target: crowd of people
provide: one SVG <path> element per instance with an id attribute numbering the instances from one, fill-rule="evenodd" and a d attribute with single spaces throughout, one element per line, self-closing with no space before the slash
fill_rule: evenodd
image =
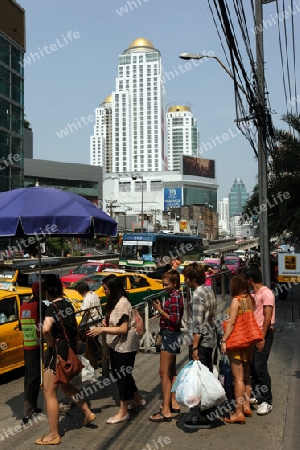
<path id="1" fill-rule="evenodd" d="M 268 369 L 268 359 L 272 348 L 275 316 L 275 298 L 273 292 L 263 284 L 260 264 L 256 265 L 254 257 L 254 264 L 250 264 L 245 272 L 233 276 L 230 281 L 231 302 L 227 326 L 222 336 L 215 325 L 217 304 L 214 292 L 207 280 L 209 276 L 201 264 L 192 263 L 185 266 L 183 272 L 185 284 L 190 293 L 188 305 L 188 339 L 189 361 L 198 360 L 212 372 L 215 361 L 214 351 L 217 347 L 220 353 L 228 355 L 234 383 L 235 408 L 224 420 L 227 424 L 245 423 L 247 416 L 251 416 L 256 404 L 258 416 L 272 412 L 272 392 L 271 379 Z M 68 347 L 78 353 L 78 327 L 73 307 L 65 297 L 60 279 L 55 276 L 47 276 L 41 287 L 38 282 L 33 285 L 33 297 L 30 302 L 24 303 L 21 310 L 21 324 L 24 336 L 25 372 L 24 397 L 24 423 L 41 411 L 37 404 L 40 382 L 40 342 L 41 336 L 47 344 L 43 366 L 43 390 L 50 432 L 36 440 L 37 445 L 58 445 L 61 441 L 59 426 L 59 404 L 57 398 L 58 388 L 83 411 L 83 426 L 88 425 L 97 418 L 86 400 L 77 395 L 79 391 L 70 383 L 56 383 L 57 356 L 68 359 Z M 78 285 L 78 291 L 83 297 L 82 309 L 83 315 L 82 322 L 86 330 L 86 339 L 94 343 L 104 332 L 109 347 L 111 367 L 119 393 L 119 410 L 105 422 L 112 425 L 130 420 L 130 411 L 146 405 L 146 400 L 139 392 L 133 373 L 136 355 L 140 345 L 140 339 L 135 327 L 135 315 L 120 278 L 113 273 L 104 278 L 102 282 L 107 301 L 104 319 L 99 299 L 84 282 Z M 161 339 L 159 373 L 161 382 L 162 402 L 158 412 L 150 415 L 149 420 L 154 423 L 171 422 L 173 413 L 180 413 L 180 405 L 171 389 L 176 377 L 176 356 L 183 344 L 182 321 L 184 309 L 184 303 L 180 286 L 180 277 L 175 264 L 162 274 L 162 283 L 167 296 L 166 301 L 153 300 L 153 307 L 160 316 L 159 335 Z M 262 340 L 246 348 L 231 350 L 226 349 L 226 342 L 235 329 L 238 316 L 245 310 L 252 310 L 262 333 Z M 211 409 L 198 408 L 192 408 L 184 426 L 188 429 L 210 428 L 212 423 L 209 417 Z M 47 300 L 47 305 L 40 311 L 39 295 Z M 42 337 L 37 326 L 41 317 L 43 317 Z M 243 299 L 243 310 L 240 306 Z"/>

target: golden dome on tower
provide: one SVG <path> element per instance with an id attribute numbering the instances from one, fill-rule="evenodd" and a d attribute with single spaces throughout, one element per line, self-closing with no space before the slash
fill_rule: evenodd
<path id="1" fill-rule="evenodd" d="M 104 103 L 112 103 L 112 94 L 111 94 L 105 98 L 103 102 Z"/>
<path id="2" fill-rule="evenodd" d="M 168 108 L 168 112 L 176 112 L 189 111 L 191 110 L 189 106 L 181 105 L 174 105 Z"/>
<path id="3" fill-rule="evenodd" d="M 136 47 L 142 48 L 147 47 L 145 48 L 150 48 L 154 49 L 154 47 L 150 40 L 149 40 L 145 38 L 138 38 L 134 40 L 133 40 L 129 46 L 129 48 L 127 49 L 138 48 Z"/>

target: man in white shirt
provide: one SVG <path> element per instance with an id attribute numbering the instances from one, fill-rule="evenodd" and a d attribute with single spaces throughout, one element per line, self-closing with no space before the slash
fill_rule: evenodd
<path id="1" fill-rule="evenodd" d="M 83 315 L 81 325 L 91 322 L 95 325 L 94 322 L 101 321 L 102 317 L 102 309 L 99 297 L 94 292 L 90 290 L 89 285 L 84 281 L 78 282 L 77 289 L 78 293 L 83 296 L 83 302 L 80 309 L 83 311 Z"/>
<path id="2" fill-rule="evenodd" d="M 91 326 L 101 326 L 102 316 L 102 309 L 101 305 L 100 300 L 96 293 L 90 290 L 89 285 L 84 281 L 78 282 L 77 289 L 78 293 L 83 296 L 83 301 L 81 307 L 81 311 L 83 311 L 82 321 L 81 322 L 80 327 L 83 333 L 82 336 L 82 340 L 85 335 L 85 333 L 88 329 L 88 323 Z M 96 368 L 102 359 L 102 348 L 98 337 L 92 337 L 86 336 L 86 346 L 85 355 L 90 361 L 93 367 Z"/>

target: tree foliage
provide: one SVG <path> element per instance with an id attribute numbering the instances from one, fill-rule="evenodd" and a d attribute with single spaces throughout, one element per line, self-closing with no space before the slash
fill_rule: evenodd
<path id="1" fill-rule="evenodd" d="M 268 221 L 269 235 L 273 236 L 287 230 L 298 236 L 300 228 L 300 203 L 297 198 L 300 193 L 300 142 L 299 138 L 300 132 L 300 116 L 290 114 L 283 116 L 283 120 L 295 131 L 294 135 L 291 131 L 276 130 L 275 133 L 276 146 L 272 150 L 268 159 L 268 193 L 267 197 L 268 201 Z M 255 186 L 252 194 L 243 211 L 243 215 L 253 216 L 255 211 L 260 211 L 258 202 L 259 184 Z"/>

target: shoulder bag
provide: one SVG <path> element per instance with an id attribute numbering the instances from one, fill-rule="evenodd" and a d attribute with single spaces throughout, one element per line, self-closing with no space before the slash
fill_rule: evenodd
<path id="1" fill-rule="evenodd" d="M 58 309 L 56 305 L 54 304 L 59 316 L 60 322 L 64 332 L 65 339 L 68 345 L 68 357 L 65 361 L 60 355 L 56 354 L 56 377 L 55 384 L 60 383 L 67 384 L 77 375 L 81 372 L 84 366 L 76 354 L 71 347 L 69 341 L 61 316 Z"/>
<path id="2" fill-rule="evenodd" d="M 139 312 L 135 307 L 133 310 L 135 321 L 135 328 L 137 332 L 137 333 L 140 337 L 144 335 L 145 333 L 145 327 L 144 322 Z"/>
<path id="3" fill-rule="evenodd" d="M 262 333 L 255 318 L 253 310 L 245 310 L 244 302 L 241 297 L 237 297 L 242 309 L 242 314 L 239 314 L 238 316 L 232 332 L 226 341 L 226 350 L 231 351 L 246 348 L 257 343 L 263 339 Z M 223 322 L 224 333 L 226 330 L 228 320 Z"/>

